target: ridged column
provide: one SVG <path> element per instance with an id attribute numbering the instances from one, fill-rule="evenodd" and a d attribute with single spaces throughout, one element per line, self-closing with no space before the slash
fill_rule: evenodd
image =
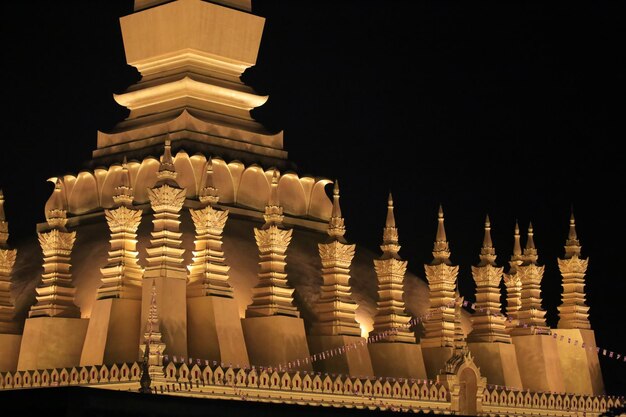
<path id="1" fill-rule="evenodd" d="M 359 325 L 356 321 L 356 310 L 358 306 L 351 296 L 350 277 L 350 266 L 355 253 L 355 245 L 347 244 L 344 235 L 346 230 L 339 203 L 339 182 L 335 180 L 333 192 L 333 208 L 327 231 L 330 238 L 328 242 L 318 245 L 322 266 L 322 275 L 323 283 L 321 287 L 321 293 L 316 305 L 317 322 L 312 326 L 311 334 L 332 336 L 336 335 L 361 336 Z"/>
<path id="2" fill-rule="evenodd" d="M 230 268 L 226 263 L 222 245 L 222 235 L 228 216 L 228 210 L 221 210 L 213 207 L 219 200 L 218 193 L 213 183 L 213 173 L 212 162 L 210 158 L 207 163 L 207 169 L 204 176 L 199 199 L 206 206 L 198 210 L 191 209 L 190 213 L 196 230 L 195 249 L 193 253 L 193 261 L 189 268 L 189 281 L 188 296 L 205 296 L 212 295 L 233 298 L 233 290 L 228 281 L 229 277 L 228 272 Z"/>
<path id="3" fill-rule="evenodd" d="M 472 273 L 476 286 L 476 312 L 472 315 L 473 329 L 468 338 L 468 342 L 494 342 L 511 343 L 510 337 L 506 332 L 504 319 L 501 315 L 500 290 L 500 283 L 502 279 L 503 271 L 503 267 L 497 267 L 495 263 L 496 256 L 491 237 L 491 227 L 488 215 L 485 221 L 485 229 L 483 243 L 480 254 L 480 263 L 476 266 L 472 266 Z"/>
<path id="4" fill-rule="evenodd" d="M 36 304 L 30 307 L 29 317 L 59 317 L 76 318 L 80 317 L 80 309 L 74 304 L 75 288 L 72 282 L 72 276 L 70 271 L 71 265 L 70 257 L 76 237 L 76 232 L 67 232 L 65 226 L 67 222 L 65 206 L 61 182 L 57 179 L 51 200 L 50 208 L 46 214 L 48 225 L 53 228 L 48 232 L 38 233 L 39 242 L 43 252 L 44 258 L 42 280 L 36 289 Z"/>
<path id="5" fill-rule="evenodd" d="M 455 299 L 456 281 L 458 273 L 458 266 L 451 265 L 449 245 L 446 236 L 444 224 L 444 216 L 442 207 L 440 205 L 438 216 L 438 228 L 433 253 L 434 259 L 430 264 L 424 265 L 430 291 L 429 297 L 430 305 L 428 318 L 423 323 L 425 330 L 425 335 L 419 343 L 424 347 L 454 347 L 455 331 Z"/>
<path id="6" fill-rule="evenodd" d="M 378 280 L 378 291 L 379 299 L 377 303 L 377 312 L 374 319 L 373 334 L 381 333 L 391 329 L 396 329 L 383 341 L 390 342 L 396 342 L 415 343 L 416 339 L 408 324 L 412 317 L 407 314 L 403 297 L 403 288 L 405 275 L 407 267 L 407 261 L 402 260 L 398 253 L 400 249 L 398 238 L 398 232 L 395 221 L 393 199 L 390 192 L 388 199 L 387 215 L 383 235 L 383 243 L 381 247 L 383 254 L 380 259 L 373 260 Z"/>
<path id="7" fill-rule="evenodd" d="M 562 283 L 563 291 L 563 303 L 558 307 L 559 313 L 559 319 L 558 328 L 565 329 L 591 329 L 588 317 L 589 308 L 585 302 L 585 276 L 588 265 L 588 259 L 580 259 L 581 246 L 576 233 L 574 213 L 572 212 L 570 220 L 569 234 L 565 247 L 565 255 L 563 259 L 558 259 L 558 265 L 563 279 Z"/>
<path id="8" fill-rule="evenodd" d="M 532 222 L 528 229 L 528 235 L 527 244 L 522 256 L 522 264 L 518 266 L 517 273 L 522 284 L 521 293 L 521 306 L 517 313 L 517 317 L 519 321 L 518 327 L 513 330 L 513 335 L 533 334 L 539 332 L 549 332 L 549 328 L 546 326 L 545 317 L 546 312 L 542 309 L 541 302 L 541 282 L 544 272 L 544 266 L 537 265 L 538 254 L 534 243 Z"/>
<path id="9" fill-rule="evenodd" d="M 11 279 L 14 265 L 16 260 L 17 250 L 8 248 L 7 241 L 9 236 L 8 227 L 8 223 L 6 220 L 4 209 L 4 194 L 0 188 L 0 333 L 18 333 L 20 329 L 18 323 L 14 321 L 15 311 L 15 306 L 11 296 Z"/>
<path id="10" fill-rule="evenodd" d="M 260 228 L 254 229 L 256 243 L 259 250 L 259 264 L 258 283 L 253 289 L 252 303 L 248 307 L 246 311 L 246 317 L 259 317 L 279 315 L 299 317 L 299 313 L 293 302 L 293 295 L 294 289 L 289 285 L 285 271 L 286 261 L 286 252 L 292 237 L 292 229 L 285 229 L 282 224 L 283 218 L 283 209 L 280 205 L 278 198 L 278 185 L 279 173 L 275 169 L 272 176 L 269 201 L 264 214 L 265 224 Z"/>
<path id="11" fill-rule="evenodd" d="M 133 196 L 133 190 L 130 186 L 130 178 L 126 160 L 124 159 L 118 185 L 114 190 L 113 200 L 118 208 L 105 211 L 105 217 L 111 233 L 107 265 L 101 269 L 102 277 L 102 284 L 97 292 L 97 299 L 113 298 L 141 299 L 141 290 L 143 270 L 138 264 L 137 239 L 136 233 L 142 218 L 142 211 L 132 208 Z"/>

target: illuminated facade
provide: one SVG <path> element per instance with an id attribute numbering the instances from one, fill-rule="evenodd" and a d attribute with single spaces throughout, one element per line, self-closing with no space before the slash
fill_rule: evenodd
<path id="1" fill-rule="evenodd" d="M 559 260 L 564 297 L 558 330 L 546 327 L 539 291 L 544 267 L 539 265 L 531 225 L 523 254 L 517 227 L 509 272 L 497 265 L 487 217 L 479 264 L 471 269 L 478 288 L 474 314 L 467 313 L 457 289 L 458 266 L 452 265 L 441 207 L 431 263 L 424 266 L 427 283 L 410 273 L 398 253 L 400 247 L 391 194 L 383 232 L 382 255 L 370 253 L 367 265 L 355 257 L 356 246 L 343 238 L 349 220 L 342 217 L 338 184 L 335 180 L 332 202 L 325 192 L 331 180 L 300 176 L 290 170 L 281 132 L 274 134 L 252 119 L 249 112 L 267 101 L 239 80 L 242 73 L 255 64 L 265 19 L 251 14 L 247 0 L 220 1 L 180 0 L 169 2 L 136 0 L 134 13 L 120 19 L 127 61 L 143 75 L 139 82 L 114 98 L 131 112 L 112 132 L 99 132 L 91 170 L 53 179 L 55 188 L 45 207 L 47 222 L 38 226 L 43 270 L 20 279 L 21 292 L 37 292 L 34 305 L 15 305 L 10 283 L 21 252 L 7 247 L 8 226 L 0 193 L 0 390 L 59 385 L 80 385 L 123 390 L 154 390 L 158 393 L 355 407 L 471 414 L 566 415 L 574 408 L 595 416 L 623 400 L 600 396 L 604 389 L 584 292 L 587 259 L 582 259 L 573 216 L 564 258 Z M 405 300 L 404 287 L 409 279 L 420 288 L 421 307 Z M 506 316 L 501 314 L 499 287 L 504 278 L 509 306 Z M 14 318 L 18 309 L 29 312 L 23 325 Z"/>

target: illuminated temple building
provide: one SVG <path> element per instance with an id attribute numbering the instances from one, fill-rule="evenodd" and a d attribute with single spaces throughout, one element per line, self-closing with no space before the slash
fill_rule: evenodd
<path id="1" fill-rule="evenodd" d="M 341 213 L 341 190 L 337 181 L 297 175 L 283 148 L 283 133 L 270 133 L 249 114 L 268 100 L 241 82 L 240 75 L 256 61 L 265 19 L 251 14 L 249 0 L 198 1 L 135 0 L 135 12 L 120 19 L 127 61 L 143 78 L 114 99 L 131 113 L 111 131 L 99 132 L 90 170 L 51 179 L 55 186 L 44 208 L 47 222 L 36 226 L 41 249 L 8 247 L 9 222 L 2 208 L 11 195 L 0 196 L 0 390 L 73 385 L 118 390 L 236 400 L 476 415 L 571 415 L 573 409 L 595 416 L 623 401 L 606 396 L 585 299 L 585 276 L 588 260 L 582 257 L 573 214 L 563 257 L 557 261 L 564 281 L 557 329 L 546 326 L 540 288 L 544 270 L 533 240 L 533 227 L 512 230 L 513 255 L 508 264 L 495 258 L 489 218 L 485 220 L 483 244 L 472 272 L 476 285 L 476 304 L 464 302 L 457 289 L 458 266 L 451 262 L 443 207 L 433 214 L 434 242 L 432 261 L 424 266 L 424 280 L 412 274 L 399 254 L 401 244 L 392 195 L 386 200 L 387 214 L 380 222 L 381 250 L 378 254 L 359 248 L 345 237 L 348 226 Z M 506 286 L 507 306 L 505 315 L 500 302 L 500 281 Z"/>

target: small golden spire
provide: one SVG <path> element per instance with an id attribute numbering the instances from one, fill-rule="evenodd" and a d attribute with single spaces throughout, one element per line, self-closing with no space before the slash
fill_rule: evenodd
<path id="1" fill-rule="evenodd" d="M 399 259 L 398 252 L 400 249 L 398 234 L 398 230 L 396 227 L 394 212 L 394 204 L 391 192 L 390 191 L 388 198 L 387 214 L 385 226 L 383 232 L 383 243 L 381 246 L 383 253 L 382 259 L 394 258 Z"/>
<path id="2" fill-rule="evenodd" d="M 388 201 L 387 212 L 386 223 L 386 227 L 389 228 L 395 228 L 396 226 L 394 212 L 394 204 L 392 194 L 393 193 L 389 192 Z"/>
<path id="3" fill-rule="evenodd" d="M 283 209 L 280 205 L 278 194 L 278 184 L 280 176 L 280 172 L 276 169 L 273 169 L 272 178 L 270 188 L 270 193 L 268 203 L 265 208 L 264 218 L 266 222 L 263 228 L 266 228 L 273 224 L 282 224 L 284 217 L 283 213 Z"/>
<path id="4" fill-rule="evenodd" d="M 533 235 L 534 237 L 532 222 L 529 222 L 527 243 L 525 248 L 523 252 L 523 259 L 527 262 L 534 263 L 538 260 L 537 250 L 535 246 L 534 239 Z"/>
<path id="5" fill-rule="evenodd" d="M 8 230 L 8 223 L 6 220 L 4 209 L 4 195 L 2 189 L 0 189 L 0 248 L 5 248 L 8 240 L 9 235 Z"/>
<path id="6" fill-rule="evenodd" d="M 343 237 L 346 231 L 345 226 L 345 222 L 342 216 L 340 205 L 340 193 L 339 184 L 338 180 L 335 180 L 333 190 L 333 205 L 331 214 L 331 218 L 329 222 L 329 226 L 327 232 L 329 236 L 334 239 L 344 242 Z"/>
<path id="7" fill-rule="evenodd" d="M 50 227 L 55 228 L 64 228 L 67 222 L 67 214 L 66 205 L 62 193 L 63 192 L 61 179 L 57 178 L 53 192 L 49 200 L 49 208 L 46 213 L 46 219 Z"/>
<path id="8" fill-rule="evenodd" d="M 166 138 L 164 146 L 164 152 L 162 156 L 157 174 L 157 178 L 160 180 L 170 179 L 175 180 L 177 175 L 171 152 L 171 140 Z"/>
<path id="9" fill-rule="evenodd" d="M 574 213 L 572 208 L 570 219 L 568 238 L 566 241 L 565 250 L 565 258 L 567 259 L 571 258 L 575 256 L 579 257 L 581 253 L 581 246 L 577 236 Z"/>
<path id="10" fill-rule="evenodd" d="M 440 203 L 438 214 L 438 225 L 435 243 L 434 244 L 433 255 L 435 259 L 434 263 L 449 263 L 450 252 L 449 247 L 447 240 L 444 223 L 444 215 L 442 206 Z"/>
<path id="11" fill-rule="evenodd" d="M 207 161 L 205 173 L 203 177 L 200 191 L 199 200 L 203 203 L 207 203 L 211 206 L 215 204 L 219 201 L 218 190 L 214 187 L 213 172 L 213 164 L 212 159 L 210 156 Z"/>
<path id="12" fill-rule="evenodd" d="M 122 165 L 122 170 L 119 175 L 119 185 L 114 188 L 114 192 L 113 199 L 116 204 L 127 206 L 127 207 L 132 206 L 133 198 L 133 190 L 130 185 L 130 174 L 128 168 L 127 160 L 125 156 Z"/>
<path id="13" fill-rule="evenodd" d="M 484 228 L 484 236 L 483 243 L 480 254 L 481 263 L 482 265 L 487 264 L 495 265 L 496 254 L 495 253 L 495 249 L 493 246 L 491 235 L 491 227 L 490 220 L 488 215 L 486 215 L 485 223 Z"/>

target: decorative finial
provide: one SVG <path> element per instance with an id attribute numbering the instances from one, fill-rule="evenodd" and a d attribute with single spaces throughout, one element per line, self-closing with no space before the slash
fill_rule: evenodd
<path id="1" fill-rule="evenodd" d="M 148 332 L 150 335 L 156 330 L 158 333 L 159 329 L 159 323 L 157 305 L 157 300 L 156 281 L 153 279 L 151 289 L 151 298 L 149 314 L 148 319 Z"/>
<path id="2" fill-rule="evenodd" d="M 565 250 L 565 258 L 571 258 L 575 256 L 579 257 L 581 253 L 581 246 L 577 236 L 574 213 L 572 208 L 570 219 L 568 238 L 566 241 Z"/>
<path id="3" fill-rule="evenodd" d="M 119 175 L 119 185 L 114 188 L 114 192 L 113 199 L 116 204 L 126 206 L 132 206 L 133 200 L 133 190 L 130 184 L 130 175 L 129 171 L 126 157 L 124 157 L 122 164 L 122 169 Z"/>
<path id="4" fill-rule="evenodd" d="M 61 179 L 57 178 L 53 192 L 49 200 L 49 208 L 46 213 L 46 219 L 50 227 L 55 228 L 64 228 L 67 222 L 66 212 L 67 213 L 65 202 L 62 193 L 62 184 Z"/>
<path id="5" fill-rule="evenodd" d="M 525 248 L 523 252 L 523 256 L 524 260 L 531 263 L 535 263 L 538 259 L 537 250 L 535 246 L 534 239 L 533 235 L 534 237 L 532 222 L 529 222 L 527 243 Z"/>
<path id="6" fill-rule="evenodd" d="M 345 228 L 344 220 L 342 216 L 340 205 L 340 193 L 339 184 L 338 180 L 335 180 L 333 190 L 333 205 L 327 233 L 333 238 L 338 240 L 343 241 L 343 237 L 346 231 Z"/>
<path id="7" fill-rule="evenodd" d="M 159 169 L 157 173 L 158 180 L 169 179 L 175 180 L 177 176 L 176 170 L 174 164 L 171 152 L 171 140 L 166 138 L 164 146 L 164 152 L 160 162 Z"/>
<path id="8" fill-rule="evenodd" d="M 270 194 L 269 198 L 268 203 L 265 208 L 264 218 L 266 222 L 265 226 L 268 226 L 272 224 L 281 224 L 284 217 L 283 213 L 283 209 L 280 205 L 278 194 L 278 184 L 280 176 L 280 172 L 276 169 L 273 170 L 270 188 Z"/>
<path id="9" fill-rule="evenodd" d="M 444 223 L 444 215 L 442 206 L 440 203 L 438 214 L 438 225 L 435 243 L 434 244 L 433 254 L 435 261 L 439 261 L 448 262 L 450 255 L 449 245 L 447 240 Z"/>
<path id="10" fill-rule="evenodd" d="M 386 226 L 388 228 L 395 228 L 396 224 L 395 223 L 394 208 L 394 204 L 392 194 L 393 193 L 389 192 L 388 201 L 387 211 Z"/>
<path id="11" fill-rule="evenodd" d="M 0 248 L 5 248 L 8 240 L 9 235 L 8 230 L 8 223 L 6 220 L 4 209 L 4 195 L 2 189 L 0 189 Z"/>
<path id="12" fill-rule="evenodd" d="M 205 174 L 202 181 L 199 199 L 202 203 L 206 203 L 211 206 L 215 204 L 219 201 L 218 190 L 214 187 L 213 174 L 213 164 L 212 159 L 210 156 L 207 161 Z"/>
<path id="13" fill-rule="evenodd" d="M 383 253 L 383 259 L 390 258 L 394 258 L 399 259 L 398 252 L 400 248 L 398 237 L 398 230 L 396 227 L 395 221 L 393 199 L 390 191 L 388 198 L 387 214 L 385 226 L 383 233 L 383 243 L 381 246 Z"/>
<path id="14" fill-rule="evenodd" d="M 521 260 L 522 252 L 520 240 L 520 233 L 519 224 L 517 220 L 516 220 L 514 232 L 514 243 L 513 254 L 510 261 L 514 261 Z"/>
<path id="15" fill-rule="evenodd" d="M 487 215 L 485 220 L 484 231 L 484 236 L 483 243 L 480 254 L 480 258 L 483 264 L 488 264 L 495 265 L 496 254 L 495 253 L 495 249 L 493 246 L 491 235 L 491 226 L 489 216 Z"/>

